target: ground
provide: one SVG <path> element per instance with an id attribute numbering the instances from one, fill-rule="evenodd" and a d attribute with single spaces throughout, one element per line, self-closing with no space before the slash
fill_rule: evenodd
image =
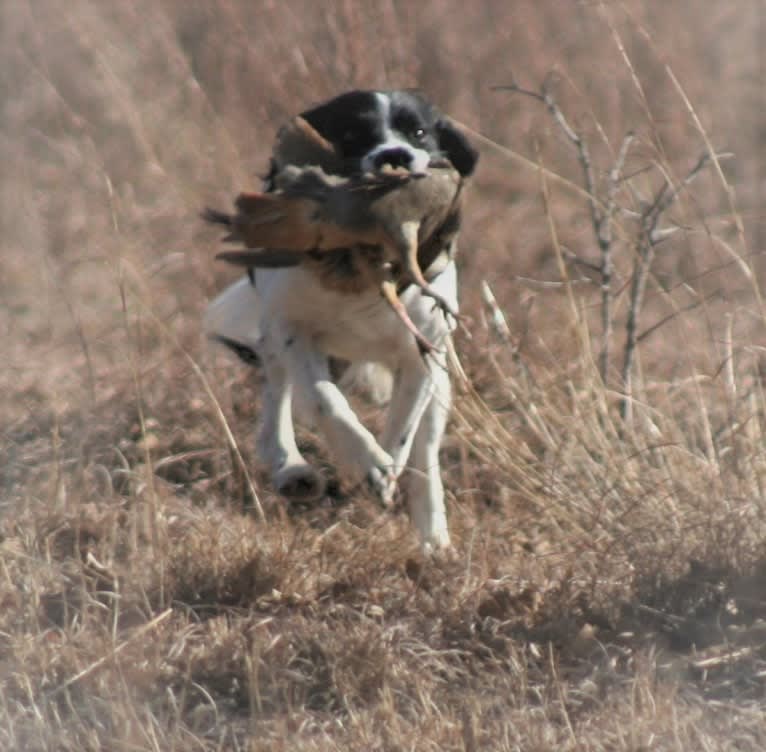
<path id="1" fill-rule="evenodd" d="M 0 11 L 0 224 L 3 359 L 0 382 L 0 747 L 11 750 L 760 750 L 766 746 L 766 549 L 763 252 L 764 247 L 763 6 L 756 0 L 706 7 L 690 2 L 403 2 L 337 4 L 155 0 L 107 3 L 8 2 Z M 299 442 L 331 479 L 327 497 L 313 508 L 290 508 L 272 490 L 254 455 L 253 427 L 260 407 L 258 375 L 205 342 L 198 326 L 207 301 L 234 276 L 213 258 L 220 238 L 197 219 L 203 205 L 227 206 L 238 190 L 257 186 L 276 129 L 286 117 L 344 88 L 418 86 L 469 130 L 483 156 L 469 188 L 460 260 L 463 310 L 468 318 L 455 343 L 466 376 L 454 375 L 456 399 L 442 454 L 454 556 L 424 558 L 401 505 L 389 512 L 335 474 L 320 437 L 304 428 Z M 501 86 L 539 91 L 544 84 L 566 121 L 589 148 L 597 215 L 609 202 L 610 175 L 627 132 L 636 134 L 614 185 L 612 280 L 607 291 L 579 149 L 544 103 Z M 656 228 L 675 231 L 653 245 L 641 217 L 678 188 Z M 380 425 L 380 410 L 357 400 L 370 426 Z M 643 275 L 646 291 L 637 299 L 632 281 Z M 635 357 L 625 383 L 626 349 Z M 694 174 L 699 158 L 718 154 Z"/>

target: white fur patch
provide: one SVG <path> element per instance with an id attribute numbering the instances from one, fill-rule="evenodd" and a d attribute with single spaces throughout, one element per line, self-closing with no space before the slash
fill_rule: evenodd
<path id="1" fill-rule="evenodd" d="M 425 150 L 413 146 L 406 140 L 398 136 L 393 128 L 391 120 L 391 105 L 388 95 L 378 92 L 376 96 L 384 134 L 383 141 L 364 156 L 361 166 L 363 171 L 370 171 L 374 169 L 379 156 L 385 152 L 400 149 L 407 151 L 413 157 L 408 169 L 414 172 L 422 172 L 427 168 L 432 156 Z"/>

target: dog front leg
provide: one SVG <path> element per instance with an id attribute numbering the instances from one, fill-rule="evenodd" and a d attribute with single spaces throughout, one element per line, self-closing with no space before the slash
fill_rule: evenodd
<path id="1" fill-rule="evenodd" d="M 289 377 L 300 396 L 296 403 L 310 410 L 312 417 L 327 440 L 331 453 L 343 471 L 355 482 L 365 480 L 384 505 L 390 501 L 394 481 L 392 457 L 382 449 L 370 431 L 362 425 L 343 394 L 332 381 L 326 356 L 315 347 L 312 338 L 287 326 L 282 332 L 282 357 L 287 366 Z"/>

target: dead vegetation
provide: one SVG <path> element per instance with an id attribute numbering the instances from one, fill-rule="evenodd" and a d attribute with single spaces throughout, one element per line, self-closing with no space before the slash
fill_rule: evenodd
<path id="1" fill-rule="evenodd" d="M 766 598 L 762 262 L 763 98 L 757 53 L 760 2 L 744 0 L 698 13 L 691 3 L 496 3 L 344 3 L 328 15 L 316 3 L 131 2 L 99 5 L 79 0 L 65 14 L 51 2 L 9 3 L 0 10 L 0 114 L 3 358 L 0 451 L 0 748 L 17 750 L 761 750 L 765 745 Z M 457 343 L 464 370 L 443 455 L 456 560 L 424 561 L 402 512 L 386 513 L 337 478 L 315 509 L 289 509 L 273 495 L 251 452 L 259 389 L 252 375 L 199 340 L 199 314 L 228 271 L 213 263 L 218 237 L 195 221 L 199 210 L 257 182 L 278 124 L 310 103 L 354 86 L 418 85 L 472 131 L 484 155 L 470 192 L 462 251 L 463 310 L 473 321 Z M 548 90 L 572 132 L 587 145 L 595 205 L 585 189 L 582 152 L 551 114 L 527 98 L 490 88 L 514 84 L 535 92 L 553 69 Z M 301 445 L 332 474 L 318 437 L 304 431 Z M 695 171 L 701 154 L 735 153 Z M 374 426 L 378 412 L 360 402 Z"/>

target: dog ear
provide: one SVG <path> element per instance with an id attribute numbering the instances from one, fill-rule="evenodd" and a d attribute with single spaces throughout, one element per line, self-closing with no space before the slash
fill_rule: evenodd
<path id="1" fill-rule="evenodd" d="M 436 124 L 436 129 L 440 149 L 449 159 L 457 171 L 465 178 L 472 174 L 478 160 L 478 152 L 470 143 L 464 134 L 447 118 L 441 117 Z"/>

